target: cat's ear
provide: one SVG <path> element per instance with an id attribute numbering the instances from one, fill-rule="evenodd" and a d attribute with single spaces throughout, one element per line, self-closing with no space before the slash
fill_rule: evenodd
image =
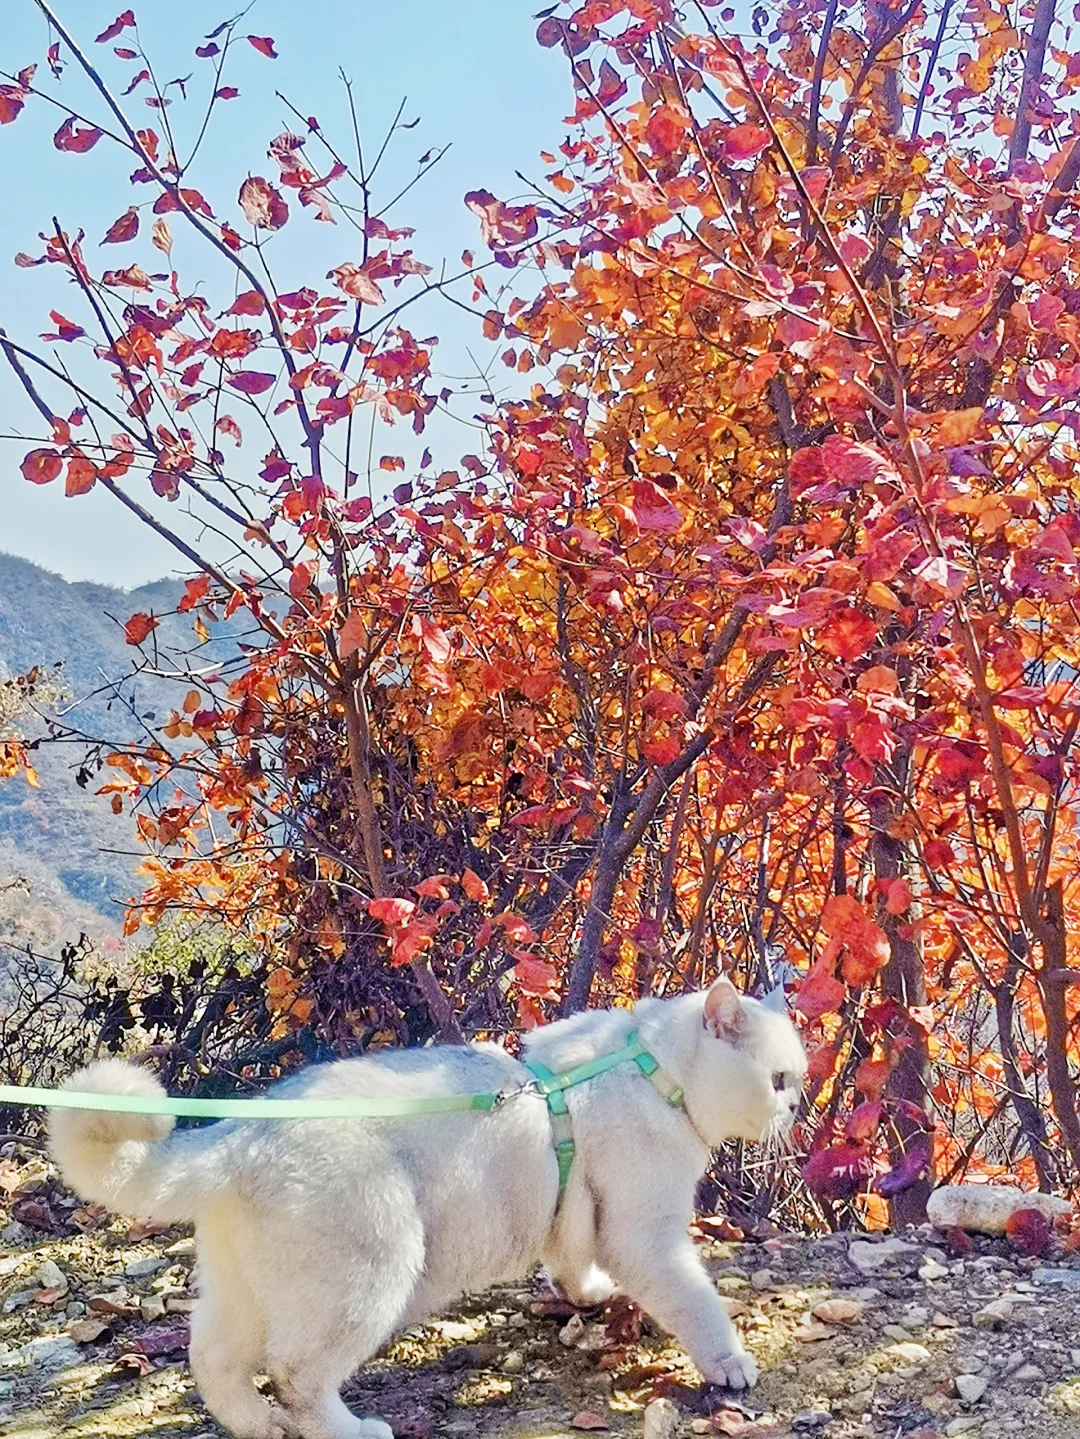
<path id="1" fill-rule="evenodd" d="M 704 1025 L 713 1035 L 730 1043 L 737 1043 L 744 1030 L 744 1013 L 739 993 L 727 978 L 720 977 L 706 993 L 703 1019 Z"/>

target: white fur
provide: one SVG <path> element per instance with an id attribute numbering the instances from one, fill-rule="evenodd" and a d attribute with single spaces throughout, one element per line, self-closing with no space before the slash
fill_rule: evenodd
<path id="1" fill-rule="evenodd" d="M 338 1395 L 341 1383 L 397 1332 L 444 1308 L 459 1294 L 521 1277 L 541 1260 L 573 1300 L 599 1303 L 618 1285 L 682 1342 L 708 1380 L 738 1388 L 755 1383 L 756 1373 L 687 1233 L 696 1183 L 707 1167 L 710 1148 L 733 1136 L 760 1140 L 791 1126 L 806 1065 L 792 1022 L 749 999 L 737 1002 L 724 979 L 710 993 L 641 1002 L 632 1010 L 592 1011 L 532 1032 L 526 1054 L 558 1072 L 619 1048 L 633 1028 L 685 1094 L 686 1112 L 671 1108 L 632 1063 L 566 1091 L 577 1149 L 569 1186 L 556 1215 L 558 1176 L 546 1104 L 532 1092 L 513 1097 L 495 1111 L 385 1120 L 234 1121 L 170 1134 L 171 1121 L 58 1110 L 50 1118 L 51 1149 L 66 1178 L 86 1197 L 129 1213 L 196 1223 L 200 1297 L 193 1317 L 191 1365 L 204 1400 L 215 1417 L 241 1439 L 391 1439 L 385 1423 L 353 1417 Z M 529 1079 L 519 1062 L 494 1045 L 389 1052 L 310 1068 L 271 1091 L 281 1097 L 427 1096 L 512 1089 Z M 151 1076 L 120 1061 L 103 1061 L 74 1076 L 68 1086 L 92 1092 L 161 1093 Z M 279 1404 L 267 1405 L 251 1383 L 259 1372 L 271 1376 Z"/>

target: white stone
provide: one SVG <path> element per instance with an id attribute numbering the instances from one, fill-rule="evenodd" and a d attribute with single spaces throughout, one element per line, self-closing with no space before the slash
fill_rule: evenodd
<path id="1" fill-rule="evenodd" d="M 929 1349 L 924 1345 L 910 1341 L 893 1344 L 884 1351 L 889 1355 L 901 1360 L 905 1365 L 909 1365 L 922 1367 L 930 1362 L 931 1356 Z"/>
<path id="2" fill-rule="evenodd" d="M 1003 1327 L 1013 1318 L 1013 1304 L 1009 1297 L 1004 1295 L 991 1301 L 973 1315 L 973 1321 L 976 1326 L 987 1328 L 998 1328 Z"/>
<path id="3" fill-rule="evenodd" d="M 967 1231 L 996 1235 L 1004 1234 L 1009 1220 L 1014 1213 L 1027 1209 L 1036 1209 L 1052 1221 L 1073 1212 L 1071 1204 L 1054 1196 L 991 1184 L 944 1185 L 932 1192 L 927 1203 L 927 1213 L 931 1222 L 939 1228 L 957 1227 Z"/>
<path id="4" fill-rule="evenodd" d="M 675 1439 L 679 1425 L 679 1411 L 671 1400 L 659 1398 L 651 1401 L 644 1409 L 643 1439 Z"/>
<path id="5" fill-rule="evenodd" d="M 918 1276 L 923 1282 L 931 1282 L 947 1278 L 949 1274 L 949 1269 L 930 1257 L 919 1267 Z"/>
<path id="6" fill-rule="evenodd" d="M 988 1386 L 988 1380 L 980 1375 L 963 1374 L 956 1376 L 955 1385 L 957 1393 L 962 1400 L 967 1403 L 976 1403 L 982 1398 Z"/>

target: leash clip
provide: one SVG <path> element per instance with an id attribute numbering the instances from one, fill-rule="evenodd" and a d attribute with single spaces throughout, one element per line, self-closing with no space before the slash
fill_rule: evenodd
<path id="1" fill-rule="evenodd" d="M 494 1097 L 493 1110 L 500 1110 L 508 1101 L 527 1093 L 539 1093 L 536 1080 L 529 1080 L 511 1088 L 497 1091 Z"/>

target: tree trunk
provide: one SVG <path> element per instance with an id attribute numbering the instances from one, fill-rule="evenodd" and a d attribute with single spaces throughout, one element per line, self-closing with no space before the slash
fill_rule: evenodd
<path id="1" fill-rule="evenodd" d="M 1074 1170 L 1080 1173 L 1080 1118 L 1077 1111 L 1077 1093 L 1069 1061 L 1069 1027 L 1065 997 L 1068 974 L 1065 921 L 1062 880 L 1057 880 L 1046 890 L 1046 907 L 1042 922 L 1043 963 L 1037 978 L 1047 1026 L 1047 1075 L 1055 1114 Z"/>
<path id="2" fill-rule="evenodd" d="M 905 1010 L 926 1004 L 925 974 L 920 941 L 910 933 L 921 912 L 915 899 L 906 914 L 895 916 L 883 911 L 878 918 L 890 942 L 890 958 L 882 974 L 882 993 L 896 1000 Z M 871 847 L 875 878 L 886 882 L 900 878 L 907 880 L 915 894 L 918 872 L 909 842 L 891 836 L 887 826 L 895 816 L 884 785 L 870 801 L 873 832 Z M 905 1049 L 889 1080 L 888 1096 L 906 1101 L 926 1111 L 929 1093 L 929 1060 L 927 1038 L 920 1025 L 910 1024 L 911 1045 Z M 891 1199 L 892 1228 L 925 1222 L 926 1204 L 933 1187 L 932 1172 Z M 913 1119 L 900 1115 L 896 1123 L 897 1136 L 890 1144 L 891 1159 L 895 1165 L 905 1150 L 924 1133 Z M 904 793 L 910 762 L 910 746 L 901 743 L 886 775 L 888 791 Z"/>

